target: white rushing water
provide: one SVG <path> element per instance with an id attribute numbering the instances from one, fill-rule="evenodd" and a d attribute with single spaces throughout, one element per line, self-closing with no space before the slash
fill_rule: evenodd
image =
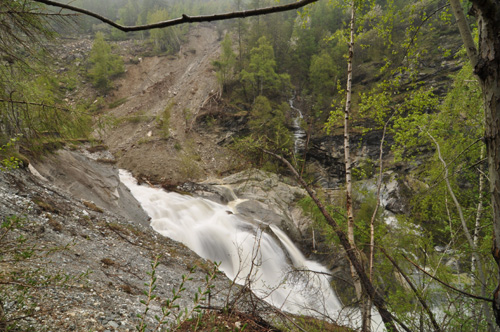
<path id="1" fill-rule="evenodd" d="M 300 150 L 304 149 L 306 134 L 306 133 L 302 128 L 301 124 L 302 126 L 303 115 L 300 109 L 296 108 L 294 105 L 294 100 L 293 98 L 289 100 L 289 102 L 290 108 L 296 112 L 296 115 L 293 120 L 294 138 L 294 151 L 296 155 Z"/>
<path id="2" fill-rule="evenodd" d="M 120 170 L 120 179 L 131 191 L 151 218 L 151 226 L 161 234 L 184 244 L 203 258 L 222 263 L 220 268 L 230 279 L 242 284 L 251 279 L 251 288 L 255 294 L 276 307 L 295 314 L 318 315 L 324 314 L 337 319 L 343 307 L 329 285 L 328 270 L 316 262 L 307 260 L 286 234 L 273 224 L 269 226 L 258 222 L 253 224 L 240 218 L 230 206 L 223 205 L 207 200 L 165 191 L 147 186 L 138 185 L 135 179 L 128 172 Z M 305 270 L 316 271 L 321 273 L 299 272 L 295 270 Z"/>

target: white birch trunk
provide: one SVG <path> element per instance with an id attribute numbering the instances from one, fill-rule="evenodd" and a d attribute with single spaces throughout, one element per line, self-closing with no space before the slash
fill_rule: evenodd
<path id="1" fill-rule="evenodd" d="M 346 193 L 346 207 L 348 222 L 348 230 L 347 234 L 348 240 L 354 250 L 356 250 L 356 255 L 359 259 L 360 257 L 355 244 L 354 231 L 354 219 L 352 197 L 352 170 L 350 152 L 349 118 L 351 109 L 352 87 L 352 67 L 354 55 L 355 14 L 355 2 L 351 1 L 351 8 L 350 33 L 347 78 L 346 95 L 346 101 L 344 113 L 344 145 L 345 161 Z M 362 331 L 370 331 L 370 320 L 367 313 L 367 300 L 364 294 L 360 279 L 352 263 L 350 263 L 351 274 L 357 297 L 360 302 L 360 305 L 362 317 Z"/>

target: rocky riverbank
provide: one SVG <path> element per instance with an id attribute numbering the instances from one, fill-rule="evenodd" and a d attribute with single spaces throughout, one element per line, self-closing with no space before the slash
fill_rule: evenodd
<path id="1" fill-rule="evenodd" d="M 17 320 L 22 331 L 134 331 L 139 321 L 137 315 L 145 311 L 144 301 L 152 269 L 151 262 L 160 256 L 155 272 L 157 279 L 155 292 L 158 297 L 151 301 L 147 322 L 150 326 L 154 323 L 152 316 L 161 314 L 161 309 L 172 296 L 172 288 L 178 288 L 186 274 L 191 280 L 184 283 L 185 290 L 177 301 L 180 309 L 193 307 L 194 294 L 206 286 L 206 277 L 213 269 L 213 264 L 202 259 L 183 245 L 162 236 L 151 229 L 147 216 L 130 192 L 119 180 L 118 171 L 109 152 L 101 148 L 88 146 L 75 149 L 64 149 L 31 164 L 28 168 L 4 172 L 0 172 L 0 217 L 6 226 L 11 221 L 20 221 L 14 228 L 3 227 L 0 249 L 2 257 L 0 277 L 4 316 L 7 322 Z M 201 184 L 187 183 L 177 189 L 224 203 L 235 204 L 235 211 L 245 219 L 279 226 L 299 242 L 310 221 L 292 204 L 304 195 L 304 191 L 274 174 L 255 170 L 242 172 L 219 180 L 209 180 Z M 255 312 L 256 306 L 248 307 L 248 292 L 241 292 L 239 286 L 233 285 L 222 273 L 218 272 L 210 300 L 199 304 L 206 307 L 221 308 L 228 305 L 238 310 Z M 257 309 L 272 312 L 266 304 L 260 302 Z M 28 250 L 33 252 L 25 257 L 14 254 Z M 196 266 L 195 272 L 190 274 L 191 269 Z M 16 242 L 21 237 L 26 240 Z"/>
<path id="2" fill-rule="evenodd" d="M 145 285 L 150 280 L 151 262 L 156 256 L 161 256 L 155 272 L 158 278 L 156 292 L 158 296 L 151 304 L 150 317 L 160 313 L 160 304 L 172 296 L 172 287 L 178 287 L 183 277 L 195 266 L 199 266 L 191 276 L 192 280 L 185 284 L 186 289 L 178 301 L 180 308 L 193 307 L 193 294 L 205 284 L 205 277 L 211 268 L 211 264 L 203 260 L 182 245 L 159 235 L 143 222 L 136 222 L 101 207 L 92 201 L 73 197 L 65 189 L 70 189 L 77 181 L 68 182 L 64 189 L 31 173 L 26 169 L 0 172 L 0 217 L 4 224 L 0 232 L 1 248 L 0 276 L 4 318 L 12 324 L 16 319 L 22 331 L 133 331 L 138 321 L 137 314 L 145 311 L 143 305 Z M 229 282 L 223 274 L 218 274 L 215 283 L 215 287 L 210 306 L 221 306 L 226 302 Z M 6 225 L 11 220 L 22 221 L 8 233 Z M 107 164 L 100 164 L 109 174 L 117 173 L 117 169 Z M 80 155 L 66 151 L 61 154 L 75 157 Z M 86 182 L 87 188 L 96 188 L 96 183 Z M 22 293 L 21 288 L 26 289 L 26 294 Z M 16 242 L 21 237 L 26 240 Z M 75 173 L 83 175 L 80 170 Z"/>

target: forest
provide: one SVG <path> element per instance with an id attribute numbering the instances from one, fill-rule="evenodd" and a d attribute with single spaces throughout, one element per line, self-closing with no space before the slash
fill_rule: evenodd
<path id="1" fill-rule="evenodd" d="M 363 331 L 371 331 L 372 307 L 380 314 L 387 330 L 424 331 L 499 331 L 500 322 L 500 300 L 498 296 L 500 251 L 495 240 L 500 234 L 499 132 L 499 52 L 500 6 L 497 1 L 413 0 L 320 0 L 296 10 L 203 23 L 191 23 L 151 29 L 148 25 L 189 15 L 193 17 L 229 13 L 290 4 L 296 1 L 252 0 L 139 0 L 77 0 L 63 3 L 85 10 L 81 12 L 50 6 L 50 1 L 0 1 L 0 170 L 4 172 L 26 167 L 30 159 L 42 158 L 56 149 L 98 139 L 96 134 L 127 123 L 151 121 L 165 144 L 171 144 L 175 153 L 185 152 L 182 175 L 171 183 L 200 182 L 202 157 L 188 152 L 189 141 L 174 144 L 172 131 L 177 120 L 185 123 L 186 138 L 190 130 L 221 131 L 232 135 L 222 144 L 238 162 L 226 172 L 253 167 L 291 179 L 305 188 L 309 194 L 296 202 L 312 221 L 301 243 L 310 256 L 327 263 L 332 252 L 342 252 L 350 280 L 331 280 L 343 303 L 361 308 Z M 208 98 L 217 104 L 204 112 L 182 109 L 184 119 L 175 120 L 171 104 L 152 119 L 112 117 L 111 110 L 127 102 L 126 98 L 113 100 L 120 78 L 145 58 L 175 58 L 192 51 L 185 47 L 195 28 L 205 25 L 216 31 L 219 50 L 210 65 L 218 87 Z M 90 39 L 87 51 L 77 56 L 59 45 L 81 39 Z M 84 12 L 93 12 L 124 27 L 145 26 L 137 31 L 125 32 Z M 387 195 L 390 186 L 397 186 L 397 196 Z M 301 143 L 297 147 L 296 128 L 301 129 Z M 0 263 L 9 254 L 0 248 Z M 5 276 L 0 271 L 0 284 Z M 335 322 L 331 316 L 323 320 Z"/>

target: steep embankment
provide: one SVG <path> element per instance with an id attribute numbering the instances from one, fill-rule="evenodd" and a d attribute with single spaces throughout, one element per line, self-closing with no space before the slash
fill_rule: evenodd
<path id="1" fill-rule="evenodd" d="M 143 292 L 150 280 L 151 262 L 156 256 L 161 255 L 156 271 L 158 278 L 156 293 L 159 297 L 151 302 L 150 327 L 154 313 L 161 315 L 160 305 L 167 299 L 172 297 L 172 288 L 178 286 L 194 264 L 201 268 L 191 276 L 193 280 L 185 283 L 186 291 L 177 302 L 183 308 L 193 306 L 193 296 L 199 287 L 204 287 L 206 272 L 210 265 L 184 246 L 160 235 L 143 223 L 130 220 L 111 212 L 108 208 L 81 198 L 98 190 L 103 198 L 107 194 L 116 198 L 104 203 L 120 206 L 127 204 L 139 214 L 139 204 L 118 183 L 118 169 L 85 157 L 93 154 L 62 150 L 44 165 L 37 165 L 45 177 L 50 177 L 50 181 L 33 175 L 26 170 L 0 172 L 0 219 L 2 223 L 0 230 L 0 280 L 2 284 L 0 291 L 0 324 L 4 318 L 10 323 L 17 322 L 23 331 L 133 331 L 138 323 L 137 313 L 145 312 L 140 300 L 145 300 Z M 211 299 L 213 305 L 222 305 L 226 296 L 228 281 L 221 273 L 216 280 L 217 287 Z M 9 232 L 8 221 L 19 221 L 17 225 Z M 51 167 L 56 160 L 65 167 Z M 117 203 L 123 197 L 125 201 Z M 70 180 L 63 185 L 63 180 Z"/>
<path id="2" fill-rule="evenodd" d="M 215 27 L 208 25 L 200 25 L 191 29 L 187 41 L 176 55 L 145 57 L 135 56 L 133 63 L 127 61 L 126 73 L 116 83 L 117 89 L 107 98 L 108 104 L 118 100 L 122 104 L 115 108 L 106 110 L 106 115 L 113 117 L 114 121 L 102 137 L 118 161 L 118 165 L 137 174 L 142 174 L 157 181 L 172 183 L 179 183 L 189 179 L 203 179 L 212 174 L 225 172 L 230 166 L 231 160 L 227 150 L 216 144 L 221 140 L 216 129 L 206 132 L 194 129 L 193 125 L 196 118 L 210 107 L 214 106 L 218 87 L 216 76 L 211 63 L 220 53 L 220 44 Z M 126 60 L 134 57 L 128 54 Z"/>

